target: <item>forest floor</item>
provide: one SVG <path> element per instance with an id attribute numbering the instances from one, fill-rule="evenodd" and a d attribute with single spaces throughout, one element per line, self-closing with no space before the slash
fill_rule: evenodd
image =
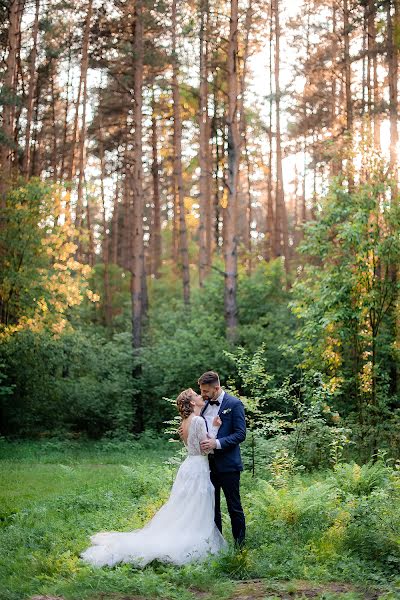
<path id="1" fill-rule="evenodd" d="M 177 568 L 161 564 L 148 565 L 143 571 L 128 564 L 109 569 L 94 569 L 83 564 L 78 555 L 87 546 L 90 533 L 106 529 L 130 531 L 144 525 L 167 499 L 180 460 L 166 444 L 149 448 L 116 442 L 78 444 L 55 441 L 8 443 L 0 440 L 0 600 L 328 600 L 400 600 L 400 582 L 392 567 L 384 571 L 381 562 L 369 560 L 345 549 L 332 536 L 321 550 L 309 543 L 322 537 L 329 498 L 322 495 L 325 472 L 305 475 L 293 483 L 293 488 L 277 491 L 277 516 L 259 533 L 260 518 L 251 515 L 249 500 L 256 483 L 249 473 L 243 477 L 243 499 L 249 518 L 249 547 L 242 555 L 230 554 L 214 560 L 205 568 L 200 564 Z M 393 528 L 397 522 L 397 504 L 392 507 L 386 500 L 386 508 L 393 516 Z M 313 511 L 305 517 L 301 511 L 303 505 Z M 226 516 L 224 530 L 229 535 L 229 521 Z M 368 546 L 372 536 L 370 528 L 366 533 Z M 385 545 L 386 534 L 377 541 Z M 266 501 L 260 490 L 260 502 Z M 349 518 L 342 508 L 339 514 Z M 398 558 L 393 549 L 393 562 Z M 336 528 L 328 530 L 336 535 Z"/>
<path id="2" fill-rule="evenodd" d="M 397 597 L 395 593 L 388 594 L 382 590 L 374 589 L 362 589 L 358 586 L 339 582 L 334 582 L 319 584 L 301 580 L 295 580 L 288 582 L 273 582 L 262 579 L 256 579 L 247 581 L 235 582 L 233 592 L 227 600 L 307 600 L 311 599 L 318 600 L 378 600 L 382 598 L 389 598 L 396 600 L 400 597 L 400 591 Z M 148 600 L 141 596 L 123 596 L 112 594 L 98 594 L 92 600 Z M 208 592 L 191 588 L 190 591 L 197 600 L 217 600 L 217 596 L 212 595 Z M 62 597 L 46 596 L 36 596 L 29 600 L 66 600 Z"/>

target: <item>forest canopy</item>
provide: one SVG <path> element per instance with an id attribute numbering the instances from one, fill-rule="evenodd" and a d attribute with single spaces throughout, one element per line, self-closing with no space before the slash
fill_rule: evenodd
<path id="1" fill-rule="evenodd" d="M 147 430 L 158 432 L 177 414 L 171 402 L 182 389 L 195 386 L 202 371 L 217 369 L 224 386 L 244 399 L 252 432 L 262 440 L 285 440 L 287 448 L 309 468 L 334 461 L 344 451 L 366 460 L 386 452 L 397 460 L 400 456 L 400 349 L 399 276 L 400 250 L 398 72 L 400 37 L 399 0 L 304 0 L 300 2 L 245 0 L 182 2 L 171 0 L 77 1 L 8 0 L 0 8 L 1 87 L 0 102 L 0 435 L 5 436 L 137 436 Z"/>

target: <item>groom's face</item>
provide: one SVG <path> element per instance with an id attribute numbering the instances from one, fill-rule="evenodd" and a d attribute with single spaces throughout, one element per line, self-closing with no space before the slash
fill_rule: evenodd
<path id="1" fill-rule="evenodd" d="M 220 392 L 220 386 L 218 385 L 204 384 L 200 384 L 200 389 L 201 395 L 204 401 L 206 402 L 210 400 L 214 400 L 219 396 Z"/>

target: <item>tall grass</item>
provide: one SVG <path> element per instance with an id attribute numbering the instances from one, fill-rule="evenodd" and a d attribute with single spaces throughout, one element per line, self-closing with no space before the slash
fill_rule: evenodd
<path id="1" fill-rule="evenodd" d="M 382 463 L 360 466 L 353 464 L 338 465 L 335 470 L 318 473 L 254 479 L 246 471 L 242 477 L 242 497 L 248 525 L 247 546 L 241 553 L 231 547 L 225 554 L 201 564 L 188 565 L 180 568 L 154 563 L 141 570 L 129 565 L 98 569 L 87 566 L 79 559 L 79 553 L 89 545 L 89 535 L 100 530 L 131 530 L 142 526 L 167 499 L 177 467 L 173 459 L 175 448 L 149 436 L 141 441 L 91 443 L 52 441 L 11 443 L 1 440 L 0 502 L 0 600 L 21 600 L 35 594 L 59 595 L 71 600 L 95 597 L 101 592 L 164 598 L 192 599 L 194 590 L 202 590 L 222 600 L 228 597 L 232 589 L 231 580 L 261 577 L 277 580 L 297 578 L 319 581 L 339 580 L 357 583 L 397 587 L 400 562 L 400 479 L 394 470 Z M 224 535 L 232 542 L 225 510 Z"/>

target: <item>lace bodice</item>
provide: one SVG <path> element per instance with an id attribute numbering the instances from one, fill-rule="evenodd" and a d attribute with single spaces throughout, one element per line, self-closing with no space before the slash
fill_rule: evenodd
<path id="1" fill-rule="evenodd" d="M 203 417 L 197 416 L 193 416 L 192 420 L 189 427 L 187 443 L 186 446 L 188 451 L 188 455 L 194 456 L 198 455 L 202 455 L 206 454 L 200 450 L 200 442 L 207 438 L 207 431 L 205 421 Z"/>

